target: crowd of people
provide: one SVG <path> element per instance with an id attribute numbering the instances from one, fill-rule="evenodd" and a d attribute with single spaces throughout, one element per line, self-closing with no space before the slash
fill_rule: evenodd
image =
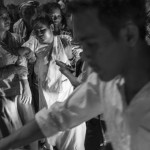
<path id="1" fill-rule="evenodd" d="M 6 6 L 0 6 L 0 70 L 0 123 L 1 139 L 10 135 L 23 126 L 35 118 L 35 114 L 44 108 L 50 109 L 55 102 L 64 102 L 73 92 L 76 88 L 86 81 L 92 70 L 87 64 L 82 55 L 83 47 L 78 40 L 74 40 L 72 14 L 66 7 L 68 1 L 61 1 L 50 2 L 42 4 L 36 1 L 30 1 L 24 2 L 18 5 L 11 4 Z M 18 149 L 29 150 L 27 149 L 36 150 L 56 150 L 82 150 L 99 149 L 103 147 L 105 140 L 104 135 L 105 125 L 99 114 L 97 114 L 92 119 L 64 132 L 60 132 L 52 137 L 46 137 L 24 146 Z"/>
<path id="2" fill-rule="evenodd" d="M 0 150 L 150 150 L 150 127 L 149 123 L 150 117 L 150 57 L 149 8 L 148 1 L 143 0 L 57 0 L 55 1 L 42 4 L 36 1 L 29 1 L 22 3 L 18 6 L 13 5 L 5 6 L 0 6 L 0 131 L 1 135 L 0 144 Z"/>

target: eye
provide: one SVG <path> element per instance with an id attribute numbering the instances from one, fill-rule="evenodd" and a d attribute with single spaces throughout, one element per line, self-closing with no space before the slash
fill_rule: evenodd
<path id="1" fill-rule="evenodd" d="M 51 18 L 53 19 L 57 18 L 55 19 L 61 19 L 62 18 L 61 15 L 52 15 Z"/>
<path id="2" fill-rule="evenodd" d="M 47 29 L 43 29 L 39 30 L 40 33 L 44 33 L 46 30 Z"/>
<path id="3" fill-rule="evenodd" d="M 36 35 L 36 36 L 43 35 L 45 33 L 46 29 L 36 29 L 34 30 Z"/>

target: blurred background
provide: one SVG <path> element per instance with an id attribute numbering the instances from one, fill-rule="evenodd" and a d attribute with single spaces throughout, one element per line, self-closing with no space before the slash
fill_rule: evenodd
<path id="1" fill-rule="evenodd" d="M 13 4 L 12 3 L 17 5 L 23 2 L 28 1 L 29 0 L 0 0 L 0 3 L 4 3 L 5 5 L 9 4 Z M 49 2 L 52 1 L 56 1 L 54 0 L 36 0 L 39 1 L 41 3 Z"/>

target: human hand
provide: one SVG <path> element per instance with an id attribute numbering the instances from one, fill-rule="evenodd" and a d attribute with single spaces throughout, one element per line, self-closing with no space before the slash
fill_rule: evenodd
<path id="1" fill-rule="evenodd" d="M 28 83 L 27 82 L 23 88 L 22 96 L 21 101 L 24 105 L 25 104 L 31 103 L 32 99 L 32 94 Z"/>
<path id="2" fill-rule="evenodd" d="M 69 70 L 68 66 L 64 63 L 60 61 L 56 60 L 56 64 L 60 67 L 59 71 L 60 69 L 60 72 L 66 76 L 71 73 Z"/>
<path id="3" fill-rule="evenodd" d="M 23 56 L 27 58 L 28 59 L 30 59 L 34 54 L 31 50 L 30 48 L 26 47 L 22 47 L 18 50 L 18 54 L 23 57 Z"/>
<path id="4" fill-rule="evenodd" d="M 56 60 L 55 62 L 57 63 L 55 64 L 62 68 L 67 68 L 67 65 L 64 63 L 60 61 Z"/>

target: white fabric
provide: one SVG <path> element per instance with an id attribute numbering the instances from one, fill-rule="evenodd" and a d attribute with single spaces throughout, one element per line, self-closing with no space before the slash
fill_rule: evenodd
<path id="1" fill-rule="evenodd" d="M 150 83 L 139 92 L 134 98 L 131 103 L 128 107 L 125 103 L 124 90 L 124 79 L 117 77 L 113 80 L 107 83 L 99 80 L 97 75 L 93 72 L 89 77 L 86 83 L 83 84 L 74 91 L 65 102 L 61 103 L 56 102 L 50 109 L 44 109 L 39 112 L 36 116 L 36 120 L 41 130 L 45 136 L 51 136 L 59 131 L 63 131 L 68 129 L 74 127 L 84 121 L 88 120 L 97 115 L 103 113 L 107 125 L 107 129 L 108 135 L 113 146 L 114 150 L 149 150 L 150 144 L 150 135 L 149 131 L 150 127 L 149 119 L 150 101 Z"/>
<path id="2" fill-rule="evenodd" d="M 69 64 L 69 61 L 66 55 L 61 42 L 59 38 L 58 37 L 54 37 L 54 41 L 52 53 L 52 57 L 50 61 L 48 59 L 49 55 L 50 54 L 46 52 L 44 56 L 42 55 L 38 56 L 38 53 L 37 56 L 38 58 L 37 63 L 39 67 L 38 70 L 39 88 L 41 103 L 43 102 L 43 104 L 40 104 L 41 108 L 44 106 L 48 107 L 49 108 L 54 102 L 59 101 L 63 101 L 71 94 L 73 90 L 73 87 L 68 78 L 62 74 L 59 70 L 59 66 L 57 66 L 55 61 L 58 60 L 63 62 L 67 64 Z M 48 46 L 43 52 L 44 54 L 44 51 L 50 51 Z"/>
<path id="3" fill-rule="evenodd" d="M 68 78 L 62 74 L 59 70 L 59 68 L 56 64 L 55 60 L 58 60 L 63 62 L 69 65 L 69 61 L 66 55 L 62 44 L 59 37 L 58 36 L 54 37 L 54 38 L 53 48 L 52 52 L 51 59 L 50 61 L 49 58 L 50 47 L 47 45 L 41 46 L 38 42 L 34 37 L 30 37 L 33 38 L 28 40 L 30 41 L 25 43 L 26 47 L 28 44 L 34 52 L 37 57 L 37 59 L 34 69 L 35 67 L 35 73 L 37 74 L 39 83 L 40 108 L 41 108 L 45 107 L 50 108 L 53 103 L 58 102 L 64 102 L 73 91 L 73 87 Z M 50 138 L 48 138 L 48 143 L 55 146 L 56 145 L 58 149 L 65 150 L 76 150 L 76 149 L 80 150 L 84 150 L 84 144 L 86 128 L 85 123 L 84 123 L 75 128 L 65 132 L 61 132 L 54 136 Z"/>

